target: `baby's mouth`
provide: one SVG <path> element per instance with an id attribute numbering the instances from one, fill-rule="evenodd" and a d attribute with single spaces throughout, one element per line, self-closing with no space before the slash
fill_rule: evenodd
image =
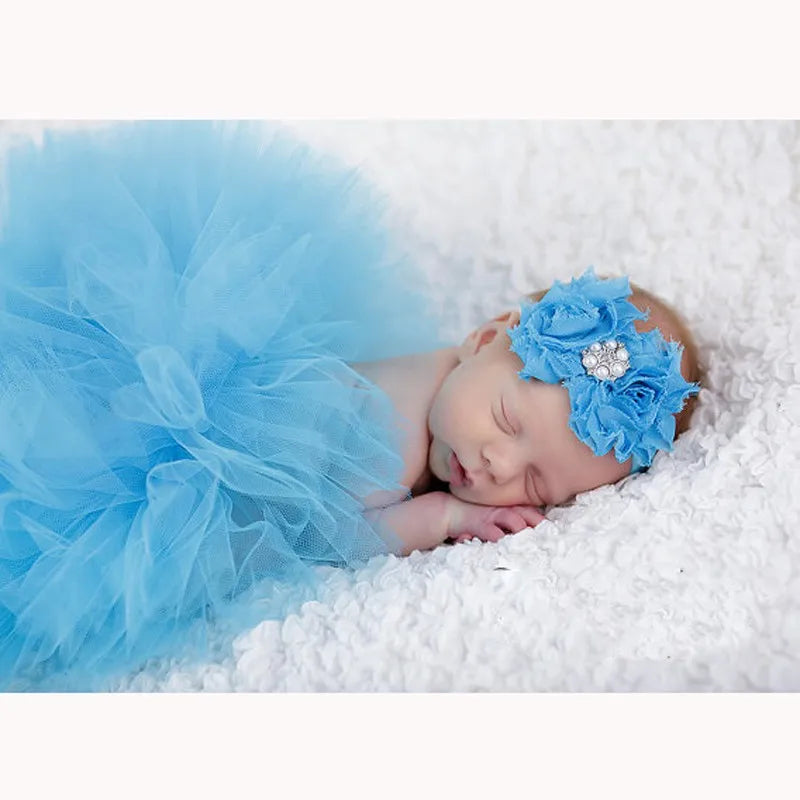
<path id="1" fill-rule="evenodd" d="M 464 469 L 457 457 L 455 452 L 451 452 L 449 463 L 450 472 L 449 475 L 449 481 L 450 485 L 455 487 L 468 486 L 471 482 L 468 478 Z"/>

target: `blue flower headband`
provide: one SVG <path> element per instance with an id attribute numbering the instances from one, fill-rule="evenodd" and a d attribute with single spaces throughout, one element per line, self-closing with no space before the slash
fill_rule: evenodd
<path id="1" fill-rule="evenodd" d="M 632 456 L 632 472 L 650 466 L 657 450 L 671 450 L 675 429 L 675 414 L 681 410 L 687 397 L 699 391 L 699 386 L 684 380 L 680 372 L 682 346 L 675 342 L 666 342 L 657 328 L 641 335 L 634 329 L 634 319 L 647 319 L 648 314 L 640 311 L 626 299 L 631 294 L 628 277 L 599 280 L 590 266 L 581 277 L 566 284 L 557 281 L 537 303 L 523 303 L 519 324 L 506 330 L 511 338 L 511 349 L 524 362 L 518 376 L 526 380 L 533 378 L 549 383 L 562 383 L 569 392 L 571 411 L 569 423 L 572 431 L 599 456 L 613 449 L 620 464 Z"/>

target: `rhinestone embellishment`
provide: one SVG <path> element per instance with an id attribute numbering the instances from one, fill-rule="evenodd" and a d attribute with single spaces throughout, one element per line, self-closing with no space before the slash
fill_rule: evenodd
<path id="1" fill-rule="evenodd" d="M 581 351 L 582 363 L 588 375 L 593 376 L 601 380 L 613 380 L 624 375 L 630 366 L 629 353 L 623 344 L 613 339 L 601 342 L 595 342 L 587 348 Z"/>

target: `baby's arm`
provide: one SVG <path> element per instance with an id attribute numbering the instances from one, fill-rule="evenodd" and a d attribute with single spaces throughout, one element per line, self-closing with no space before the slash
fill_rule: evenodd
<path id="1" fill-rule="evenodd" d="M 379 531 L 383 529 L 392 534 L 403 543 L 401 555 L 408 555 L 415 549 L 423 550 L 430 549 L 444 542 L 448 537 L 448 499 L 454 499 L 445 492 L 438 491 L 426 494 L 382 508 L 370 509 L 364 512 L 365 516 Z"/>
<path id="2" fill-rule="evenodd" d="M 430 549 L 450 539 L 458 541 L 475 538 L 485 541 L 496 541 L 507 533 L 515 533 L 527 527 L 533 527 L 545 519 L 540 509 L 529 506 L 495 507 L 468 503 L 439 490 L 382 508 L 371 509 L 365 512 L 367 519 L 379 529 L 384 528 L 403 542 L 402 555 L 408 555 L 413 551 Z"/>

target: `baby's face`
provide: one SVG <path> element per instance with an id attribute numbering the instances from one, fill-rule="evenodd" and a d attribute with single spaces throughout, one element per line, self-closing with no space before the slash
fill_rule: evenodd
<path id="1" fill-rule="evenodd" d="M 448 482 L 453 495 L 468 502 L 502 506 L 528 504 L 538 506 L 557 505 L 584 491 L 619 480 L 630 473 L 631 460 L 619 464 L 612 452 L 598 457 L 569 428 L 570 409 L 568 392 L 563 386 L 533 380 L 525 381 L 517 376 L 523 362 L 509 349 L 510 340 L 505 330 L 520 321 L 518 312 L 509 312 L 473 332 L 459 349 L 460 364 L 447 376 L 433 402 L 428 421 L 432 439 L 429 455 L 429 467 L 439 479 Z"/>

